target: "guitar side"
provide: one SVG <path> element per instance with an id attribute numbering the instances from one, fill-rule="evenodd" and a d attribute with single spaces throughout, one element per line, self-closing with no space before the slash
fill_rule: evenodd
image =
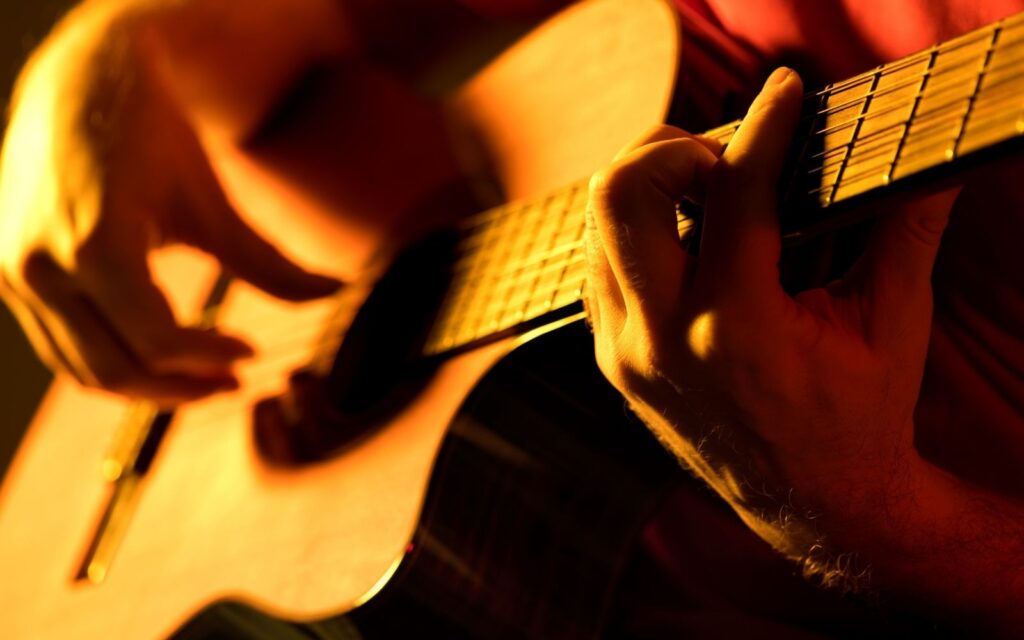
<path id="1" fill-rule="evenodd" d="M 252 407 L 260 398 L 280 393 L 288 372 L 305 363 L 336 300 L 289 307 L 240 285 L 231 291 L 222 315 L 225 327 L 249 336 L 264 356 L 242 369 L 243 390 L 235 395 L 212 398 L 180 411 L 152 470 L 143 481 L 120 550 L 101 585 L 73 580 L 109 488 L 98 469 L 127 407 L 123 401 L 58 380 L 43 403 L 0 492 L 0 559 L 6 567 L 0 597 L 5 606 L 5 634 L 13 638 L 162 637 L 212 601 L 237 600 L 284 619 L 311 620 L 351 610 L 379 587 L 414 537 L 438 450 L 459 407 L 482 376 L 514 346 L 509 340 L 458 357 L 443 365 L 421 394 L 388 424 L 342 456 L 302 468 L 277 469 L 261 461 L 252 440 Z M 444 105 L 454 132 L 468 144 L 465 156 L 496 177 L 510 199 L 535 196 L 592 172 L 641 131 L 663 119 L 674 85 L 678 35 L 669 7 L 658 0 L 630 3 L 594 0 L 568 10 L 513 47 Z M 161 267 L 181 309 L 199 306 L 193 284 L 210 279 L 210 265 L 189 255 L 171 255 Z M 266 199 L 265 175 L 254 178 L 262 188 L 246 190 L 244 171 L 237 170 L 230 185 L 242 207 L 271 215 L 282 199 Z M 281 183 L 278 188 L 291 202 L 321 202 L 310 186 Z M 328 262 L 330 247 L 309 261 Z M 253 161 L 239 153 L 235 168 Z"/>

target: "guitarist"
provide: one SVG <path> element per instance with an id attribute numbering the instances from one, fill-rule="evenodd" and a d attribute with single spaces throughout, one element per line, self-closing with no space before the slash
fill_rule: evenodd
<path id="1" fill-rule="evenodd" d="M 963 187 L 895 210 L 878 224 L 862 256 L 838 282 L 791 297 L 779 286 L 774 184 L 795 119 L 801 84 L 795 73 L 775 71 L 728 151 L 672 128 L 660 128 L 622 153 L 593 183 L 588 234 L 591 312 L 599 364 L 664 444 L 723 498 L 751 530 L 821 584 L 840 590 L 870 590 L 912 612 L 1007 635 L 1020 625 L 1024 588 L 1024 482 L 1015 470 L 1024 453 L 1021 255 L 1010 246 L 1024 224 L 1009 165 Z M 418 0 L 250 0 L 243 11 L 227 0 L 89 0 L 74 10 L 30 60 L 19 83 L 0 167 L 0 287 L 43 360 L 86 384 L 172 405 L 235 387 L 232 365 L 252 351 L 236 337 L 179 326 L 147 270 L 146 253 L 159 244 L 185 241 L 213 254 L 232 272 L 277 295 L 297 299 L 327 295 L 358 260 L 329 276 L 311 273 L 251 230 L 230 206 L 205 152 L 224 143 L 258 145 L 288 96 L 300 95 L 310 70 L 342 62 L 354 100 L 367 100 L 370 114 L 413 105 L 414 123 L 361 121 L 362 134 L 380 140 L 381 156 L 404 153 L 401 127 L 434 122 L 436 117 L 401 80 L 415 74 L 420 53 L 479 25 L 470 8 L 499 20 L 550 11 L 539 2 L 429 2 Z M 678 0 L 703 29 L 733 35 L 738 58 L 767 66 L 785 58 L 811 76 L 839 78 L 1024 8 L 1020 2 L 800 1 Z M 785 634 L 770 619 L 836 631 L 836 624 L 815 624 L 809 603 L 836 600 L 827 594 L 773 602 L 765 582 L 692 585 L 701 563 L 686 554 L 693 533 L 670 510 L 648 533 L 660 594 L 622 613 L 621 625 L 633 635 L 700 634 L 737 619 Z M 702 556 L 709 576 L 748 561 L 787 577 L 759 542 L 708 510 L 710 532 L 737 545 Z M 708 217 L 699 259 L 682 253 L 666 221 L 682 198 L 704 201 Z M 419 194 L 414 187 L 358 221 L 350 238 L 381 244 Z M 456 163 L 445 145 L 428 145 L 431 171 L 450 172 Z"/>

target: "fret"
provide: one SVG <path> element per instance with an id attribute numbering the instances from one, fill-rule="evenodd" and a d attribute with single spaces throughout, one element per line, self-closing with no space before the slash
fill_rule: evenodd
<path id="1" fill-rule="evenodd" d="M 855 139 L 872 91 L 877 81 L 877 71 L 854 82 L 848 82 L 841 85 L 830 85 L 826 90 L 824 125 L 818 135 L 823 150 L 828 154 L 833 148 L 838 152 L 839 162 L 822 163 L 822 170 L 819 175 L 820 185 L 818 192 L 820 206 L 825 207 L 831 204 L 849 156 L 850 146 Z"/>
<path id="2" fill-rule="evenodd" d="M 938 47 L 932 47 L 928 55 L 927 65 L 920 78 L 920 82 L 915 93 L 907 120 L 901 127 L 899 140 L 895 149 L 892 160 L 882 179 L 884 184 L 888 184 L 893 178 L 898 176 L 897 169 L 909 129 L 909 123 L 914 120 L 920 105 L 921 99 L 926 88 L 930 77 L 934 69 L 938 51 Z"/>
<path id="3" fill-rule="evenodd" d="M 1024 132 L 1024 126 L 1020 126 L 1021 85 L 1024 80 L 1019 71 L 1024 61 L 1024 21 L 1011 19 L 1002 22 L 999 39 L 991 55 L 988 67 L 982 78 L 973 106 L 971 118 L 966 124 L 959 148 L 961 153 L 965 154 L 991 145 Z"/>
<path id="4" fill-rule="evenodd" d="M 855 196 L 879 185 L 888 184 L 894 161 L 905 137 L 907 123 L 911 121 L 915 108 L 933 61 L 933 56 L 919 57 L 915 62 L 896 65 L 892 68 L 884 67 L 877 71 L 877 79 L 867 99 L 862 116 L 859 120 L 854 140 L 848 146 L 848 150 L 844 157 L 846 164 L 832 192 L 832 201 L 840 201 Z"/>
<path id="5" fill-rule="evenodd" d="M 960 38 L 955 47 L 940 48 L 936 55 L 921 95 L 917 98 L 913 119 L 909 121 L 900 146 L 899 167 L 892 174 L 892 178 L 901 178 L 948 161 L 951 156 L 951 146 L 959 134 L 963 117 L 973 94 L 978 70 L 977 63 L 987 55 L 991 39 L 991 33 L 978 34 L 973 32 Z"/>
<path id="6" fill-rule="evenodd" d="M 454 266 L 453 279 L 427 342 L 432 353 L 456 346 L 464 342 L 463 335 L 473 330 L 472 323 L 474 319 L 472 311 L 479 308 L 488 293 L 483 285 L 493 272 L 500 249 L 508 235 L 508 225 L 515 220 L 515 209 L 510 206 L 503 206 L 480 213 L 463 226 L 466 234 L 459 246 L 460 258 Z"/>
<path id="7" fill-rule="evenodd" d="M 459 247 L 462 252 L 462 260 L 456 265 L 455 274 L 447 296 L 440 309 L 435 329 L 440 332 L 437 336 L 432 332 L 429 342 L 437 342 L 440 349 L 456 346 L 469 318 L 468 310 L 476 307 L 480 297 L 487 295 L 481 290 L 480 283 L 491 266 L 496 249 L 503 236 L 502 229 L 505 224 L 509 209 L 505 206 L 487 211 L 489 215 L 484 221 L 474 221 L 473 232 Z"/>
<path id="8" fill-rule="evenodd" d="M 840 189 L 844 183 L 844 177 L 854 159 L 854 149 L 859 139 L 865 132 L 865 128 L 871 125 L 864 124 L 868 121 L 871 108 L 875 101 L 875 92 L 879 89 L 879 85 L 882 74 L 882 67 L 878 67 L 872 75 L 870 86 L 861 103 L 861 111 L 853 128 L 851 140 L 846 146 L 835 180 L 832 185 L 828 201 L 829 205 L 839 196 L 847 197 L 847 193 L 840 193 Z M 876 122 L 879 118 L 872 118 L 872 122 Z M 851 183 L 847 182 L 847 186 Z"/>
<path id="9" fill-rule="evenodd" d="M 796 142 L 798 178 L 787 183 L 790 189 L 805 188 L 821 209 L 1024 133 L 1024 13 L 806 95 L 800 131 L 810 132 Z M 583 236 L 586 180 L 539 200 L 485 211 L 460 225 L 465 235 L 450 288 L 426 348 L 428 353 L 437 353 L 475 341 L 580 300 L 587 274 Z M 739 126 L 738 120 L 703 134 L 727 145 Z"/>
<path id="10" fill-rule="evenodd" d="M 966 127 L 986 73 L 988 69 L 1001 32 L 1001 26 L 997 23 L 993 28 L 990 42 L 977 73 L 973 89 L 969 98 L 955 138 L 947 153 L 947 160 L 952 160 L 957 156 L 965 131 Z"/>
<path id="11" fill-rule="evenodd" d="M 548 209 L 548 217 L 556 220 L 543 245 L 544 249 L 533 256 L 533 264 L 537 265 L 530 273 L 530 283 L 525 289 L 525 294 L 522 306 L 518 311 L 519 317 L 528 319 L 544 313 L 547 309 L 534 309 L 536 302 L 536 294 L 540 288 L 546 268 L 551 260 L 557 259 L 561 236 L 563 229 L 574 222 L 571 212 L 571 207 L 576 191 L 582 185 L 574 184 L 568 191 L 563 199 L 551 202 Z"/>
<path id="12" fill-rule="evenodd" d="M 496 295 L 499 285 L 503 282 L 507 265 L 514 259 L 513 250 L 521 239 L 522 227 L 531 208 L 529 205 L 520 205 L 509 214 L 504 222 L 500 241 L 494 253 L 490 268 L 479 279 L 479 287 L 482 294 L 472 308 L 467 309 L 466 331 L 459 336 L 461 340 L 472 340 L 494 330 L 498 324 L 497 319 L 505 302 L 502 298 Z"/>
<path id="13" fill-rule="evenodd" d="M 528 317 L 527 313 L 532 296 L 541 279 L 548 261 L 555 257 L 559 233 L 566 222 L 568 205 L 571 201 L 572 194 L 566 194 L 566 198 L 556 201 L 554 197 L 548 201 L 544 209 L 544 220 L 551 224 L 537 228 L 531 250 L 519 267 L 514 287 L 510 294 L 508 305 L 509 309 L 501 321 L 502 326 L 512 326 Z"/>
<path id="14" fill-rule="evenodd" d="M 553 294 L 553 307 L 558 308 L 577 302 L 582 299 L 583 292 L 586 279 L 586 264 L 581 245 L 578 253 L 574 255 L 567 263 L 565 269 Z"/>

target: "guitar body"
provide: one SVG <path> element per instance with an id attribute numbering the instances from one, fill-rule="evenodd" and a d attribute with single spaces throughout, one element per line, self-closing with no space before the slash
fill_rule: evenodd
<path id="1" fill-rule="evenodd" d="M 270 464 L 254 442 L 254 406 L 285 391 L 289 373 L 306 365 L 340 312 L 355 311 L 363 292 L 357 285 L 339 299 L 289 306 L 238 284 L 222 304 L 221 325 L 250 339 L 262 355 L 241 369 L 242 390 L 178 410 L 152 467 L 139 483 L 115 558 L 98 585 L 76 577 L 111 489 L 99 468 L 130 407 L 123 400 L 57 380 L 38 412 L 0 492 L 0 593 L 6 638 L 163 638 L 213 602 L 236 601 L 278 618 L 305 622 L 352 611 L 355 624 L 386 632 L 403 609 L 386 609 L 389 602 L 435 617 L 451 609 L 450 626 L 464 635 L 562 637 L 594 636 L 629 543 L 673 468 L 639 424 L 628 424 L 622 404 L 593 370 L 586 335 L 554 333 L 534 341 L 505 339 L 444 362 L 413 399 L 343 452 L 311 464 Z M 663 119 L 673 92 L 679 38 L 670 7 L 660 1 L 594 0 L 569 9 L 521 40 L 438 107 L 464 174 L 486 173 L 510 199 L 533 197 L 594 172 L 626 142 Z M 226 149 L 217 166 L 239 206 L 264 230 L 285 229 L 298 210 L 322 225 L 332 209 L 325 192 L 269 161 L 273 150 Z M 157 270 L 182 313 L 199 308 L 213 265 L 185 251 L 163 255 Z M 300 230 L 282 238 L 287 251 L 316 266 L 331 265 L 354 236 Z M 433 168 L 420 182 L 423 193 L 443 187 L 444 172 Z"/>

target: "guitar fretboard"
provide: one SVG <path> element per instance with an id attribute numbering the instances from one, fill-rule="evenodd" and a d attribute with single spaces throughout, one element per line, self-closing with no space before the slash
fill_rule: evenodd
<path id="1" fill-rule="evenodd" d="M 792 170 L 782 184 L 783 208 L 813 209 L 817 218 L 802 221 L 809 227 L 827 218 L 835 206 L 1024 135 L 1024 14 L 1019 14 L 804 96 L 804 113 L 794 145 Z M 426 355 L 439 354 L 487 339 L 581 301 L 586 280 L 583 238 L 588 181 L 582 180 L 536 201 L 514 203 L 479 213 L 464 222 L 453 279 L 424 349 Z M 738 120 L 704 133 L 727 145 L 740 124 Z M 693 222 L 680 217 L 680 231 Z"/>

